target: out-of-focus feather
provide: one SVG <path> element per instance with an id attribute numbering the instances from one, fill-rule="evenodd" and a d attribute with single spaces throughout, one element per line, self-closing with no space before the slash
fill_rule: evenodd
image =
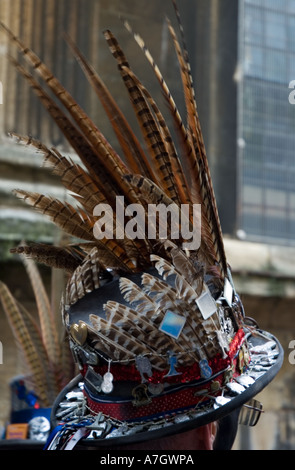
<path id="1" fill-rule="evenodd" d="M 38 354 L 40 362 L 45 370 L 46 374 L 46 390 L 48 403 L 52 403 L 61 389 L 64 383 L 61 378 L 62 363 L 52 361 L 49 356 L 40 325 L 24 307 L 20 302 L 16 302 L 23 321 L 26 327 L 30 337 L 30 340 Z M 24 361 L 24 374 L 26 378 L 26 382 L 31 385 L 35 391 L 35 376 L 28 362 Z M 72 377 L 73 367 L 73 361 L 68 364 L 68 368 L 63 370 L 63 376 L 68 379 Z M 22 361 L 23 347 L 20 343 L 16 335 L 15 334 L 16 345 L 21 355 L 20 357 Z M 62 350 L 69 350 L 69 347 L 63 345 Z M 60 352 L 60 344 L 56 347 Z M 56 334 L 58 333 L 56 329 Z M 59 362 L 61 358 L 59 357 Z"/>
<path id="2" fill-rule="evenodd" d="M 60 362 L 60 351 L 58 339 L 58 333 L 55 327 L 55 320 L 53 316 L 53 312 L 51 311 L 50 302 L 43 283 L 42 279 L 34 261 L 22 255 L 22 259 L 31 282 L 35 297 L 38 310 L 41 330 L 41 332 L 45 347 L 50 361 L 56 364 Z"/>
<path id="3" fill-rule="evenodd" d="M 23 353 L 23 357 L 34 378 L 35 392 L 45 406 L 49 406 L 47 391 L 47 381 L 45 369 L 41 359 L 39 353 L 34 344 L 25 322 L 14 298 L 6 285 L 0 281 L 0 292 L 1 300 L 14 336 Z"/>

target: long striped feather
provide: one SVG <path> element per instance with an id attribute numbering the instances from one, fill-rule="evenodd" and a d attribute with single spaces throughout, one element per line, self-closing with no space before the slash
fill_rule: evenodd
<path id="1" fill-rule="evenodd" d="M 28 275 L 29 276 L 34 293 L 38 310 L 39 318 L 40 320 L 41 332 L 46 350 L 50 361 L 54 363 L 59 363 L 61 357 L 57 331 L 54 317 L 51 309 L 50 302 L 41 277 L 36 265 L 32 260 L 22 255 L 22 259 Z"/>
<path id="2" fill-rule="evenodd" d="M 118 63 L 118 67 L 125 85 L 127 89 L 145 140 L 147 146 L 150 153 L 153 164 L 153 180 L 158 180 L 172 200 L 178 201 L 179 197 L 176 191 L 175 183 L 172 171 L 171 164 L 166 148 L 154 118 L 150 110 L 149 104 L 144 94 L 133 78 L 133 74 L 129 72 L 129 65 L 124 54 L 119 45 L 117 40 L 110 31 L 105 31 L 105 36 L 111 51 Z"/>
<path id="3" fill-rule="evenodd" d="M 11 253 L 20 254 L 24 254 L 26 257 L 31 258 L 41 263 L 54 268 L 63 269 L 67 272 L 71 273 L 75 271 L 78 267 L 84 258 L 81 254 L 78 256 L 75 250 L 70 247 L 64 247 L 49 245 L 42 243 L 32 243 L 28 245 L 26 244 L 22 244 L 16 247 L 11 249 Z"/>
<path id="4" fill-rule="evenodd" d="M 73 98 L 70 94 L 61 84 L 48 68 L 32 50 L 24 45 L 3 23 L 0 23 L 3 28 L 12 40 L 17 46 L 24 57 L 34 68 L 35 72 L 39 75 L 56 97 L 63 105 L 67 110 L 78 127 L 86 140 L 90 143 L 105 171 L 109 172 L 112 176 L 117 186 L 128 199 L 135 196 L 130 189 L 126 181 L 123 177 L 128 171 L 124 163 L 106 139 L 84 111 Z"/>
<path id="5" fill-rule="evenodd" d="M 58 226 L 67 233 L 75 237 L 87 240 L 94 240 L 93 229 L 93 222 L 86 213 L 73 207 L 73 206 L 66 202 L 62 202 L 55 198 L 46 196 L 35 192 L 31 192 L 20 190 L 14 190 L 14 194 L 25 202 L 33 207 L 40 212 L 47 216 Z"/>
<path id="6" fill-rule="evenodd" d="M 174 30 L 170 22 L 168 26 L 174 42 L 175 48 L 179 62 L 187 110 L 188 124 L 196 153 L 196 158 L 192 163 L 196 168 L 197 172 L 196 175 L 199 179 L 201 190 L 202 203 L 205 207 L 207 222 L 211 228 L 212 243 L 216 254 L 216 260 L 219 262 L 222 276 L 225 276 L 227 271 L 227 265 L 223 242 L 221 227 L 213 187 L 204 143 L 198 114 L 191 72 L 187 54 L 184 56 L 178 41 Z M 193 153 L 189 155 L 192 157 Z"/>
<path id="7" fill-rule="evenodd" d="M 149 163 L 141 146 L 137 138 L 128 122 L 107 88 L 100 77 L 82 54 L 76 45 L 67 34 L 66 39 L 74 54 L 78 62 L 81 66 L 90 83 L 93 87 L 101 102 L 108 116 L 126 158 L 128 167 L 131 172 L 148 174 L 151 176 L 149 165 Z"/>
<path id="8" fill-rule="evenodd" d="M 0 292 L 1 300 L 14 336 L 23 353 L 23 357 L 34 378 L 35 392 L 46 407 L 50 405 L 47 394 L 47 378 L 43 363 L 38 351 L 33 343 L 31 336 L 26 324 L 15 300 L 8 288 L 1 280 L 0 283 Z"/>
<path id="9" fill-rule="evenodd" d="M 54 101 L 45 91 L 32 75 L 27 72 L 18 62 L 13 59 L 10 59 L 16 68 L 28 81 L 43 105 L 65 136 L 73 148 L 77 153 L 91 176 L 104 194 L 108 196 L 108 200 L 113 205 L 115 199 L 117 187 L 112 180 L 111 175 L 106 171 L 104 166 L 97 157 L 96 149 L 88 142 L 80 128 L 71 121 L 61 107 L 58 107 Z M 34 140 L 28 139 L 28 144 L 34 144 Z"/>
<path id="10" fill-rule="evenodd" d="M 144 53 L 154 72 L 162 89 L 165 98 L 168 104 L 174 123 L 179 135 L 181 148 L 183 149 L 181 162 L 184 169 L 185 176 L 182 178 L 186 178 L 190 189 L 191 202 L 204 205 L 207 209 L 207 216 L 202 209 L 202 222 L 201 226 L 202 232 L 202 242 L 201 249 L 205 254 L 204 259 L 207 265 L 212 266 L 217 261 L 216 249 L 215 230 L 217 225 L 220 233 L 220 225 L 218 219 L 212 228 L 208 220 L 208 205 L 211 201 L 206 201 L 210 194 L 205 192 L 202 186 L 207 185 L 206 180 L 210 177 L 208 165 L 206 167 L 207 174 L 203 169 L 203 162 L 201 169 L 196 156 L 196 149 L 194 145 L 194 139 L 189 131 L 185 127 L 169 88 L 152 56 L 141 37 L 137 34 L 133 32 L 128 22 L 124 22 L 126 27 L 131 33 L 137 43 Z M 184 71 L 186 87 L 189 94 L 188 103 L 196 110 L 194 100 L 193 90 L 191 90 L 191 74 L 187 75 L 187 71 Z M 220 243 L 220 237 L 218 237 L 221 253 L 221 259 L 224 258 L 223 247 Z M 188 64 L 183 65 L 183 59 L 179 52 L 179 58 L 181 62 L 185 70 Z M 198 130 L 201 140 L 201 129 Z M 178 45 L 175 34 L 174 39 Z M 214 217 L 216 217 L 216 211 L 214 211 Z M 192 117 L 193 121 L 198 118 Z M 223 263 L 226 264 L 224 259 Z M 192 114 L 190 109 L 190 115 Z"/>
<path id="11" fill-rule="evenodd" d="M 156 116 L 155 125 L 157 125 L 158 131 L 162 137 L 162 141 L 166 149 L 167 155 L 170 162 L 174 177 L 175 184 L 177 188 L 177 192 L 179 196 L 179 202 L 183 204 L 191 204 L 191 198 L 187 183 L 176 148 L 169 129 L 163 116 L 158 106 L 148 91 L 140 81 L 130 69 L 128 69 L 128 73 L 138 87 L 147 99 L 151 109 Z M 142 173 L 148 178 L 150 178 L 147 173 Z M 125 70 L 124 65 L 121 70 Z"/>
<path id="12" fill-rule="evenodd" d="M 162 75 L 160 70 L 143 40 L 138 34 L 133 32 L 128 22 L 126 20 L 124 23 L 126 27 L 131 33 L 150 64 L 159 83 L 171 114 L 175 129 L 176 129 L 183 155 L 189 157 L 194 150 L 193 149 L 192 143 L 183 122 L 175 102 L 167 84 Z M 190 158 L 182 158 L 181 163 L 184 169 L 185 176 L 191 196 L 192 203 L 199 203 L 200 201 L 198 195 L 198 187 L 195 187 L 196 183 L 194 179 L 194 175 L 191 171 Z"/>

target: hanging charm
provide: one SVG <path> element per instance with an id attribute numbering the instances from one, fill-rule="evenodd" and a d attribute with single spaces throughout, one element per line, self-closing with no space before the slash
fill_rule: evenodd
<path id="1" fill-rule="evenodd" d="M 110 365 L 111 361 L 109 361 L 108 366 L 108 372 L 105 373 L 103 377 L 103 380 L 101 385 L 101 389 L 103 392 L 107 394 L 112 392 L 113 390 L 113 376 L 110 372 Z"/>
<path id="2" fill-rule="evenodd" d="M 212 371 L 211 367 L 210 367 L 207 359 L 201 359 L 199 363 L 201 377 L 205 379 L 209 379 L 212 375 Z"/>
<path id="3" fill-rule="evenodd" d="M 177 358 L 172 354 L 174 353 L 169 352 L 168 357 L 168 362 L 170 366 L 169 372 L 163 377 L 168 377 L 172 376 L 181 375 L 181 373 L 176 371 L 175 366 L 177 362 Z"/>
<path id="4" fill-rule="evenodd" d="M 148 358 L 143 356 L 138 356 L 136 359 L 136 366 L 140 374 L 142 382 L 143 383 L 149 381 L 145 378 L 144 374 L 145 374 L 149 377 L 153 376 L 152 375 L 152 367 L 150 362 Z"/>

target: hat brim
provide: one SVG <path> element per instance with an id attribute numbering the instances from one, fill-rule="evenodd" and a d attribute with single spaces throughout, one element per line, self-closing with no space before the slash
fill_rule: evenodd
<path id="1" fill-rule="evenodd" d="M 224 391 L 224 397 L 228 399 L 227 403 L 217 407 L 213 397 L 205 407 L 192 409 L 177 414 L 174 420 L 162 421 L 143 424 L 134 422 L 134 425 L 129 426 L 127 432 L 121 434 L 115 429 L 102 437 L 94 437 L 91 435 L 81 440 L 78 445 L 92 447 L 119 446 L 138 443 L 166 437 L 177 434 L 197 428 L 219 420 L 240 408 L 260 392 L 272 381 L 279 371 L 283 363 L 284 353 L 281 344 L 274 336 L 267 332 L 261 330 L 257 330 L 255 335 L 248 336 L 248 342 L 254 346 L 261 346 L 273 340 L 273 347 L 271 353 L 273 361 L 267 366 L 262 354 L 262 360 L 263 366 L 259 365 L 259 360 L 251 361 L 248 369 L 245 374 L 254 378 L 254 382 L 240 393 L 234 395 L 228 391 Z M 51 424 L 53 428 L 61 422 L 56 418 L 61 402 L 65 403 L 68 399 L 67 397 L 68 393 L 77 390 L 81 390 L 81 384 L 83 387 L 83 377 L 79 374 L 62 390 L 56 399 L 52 408 L 51 419 Z"/>

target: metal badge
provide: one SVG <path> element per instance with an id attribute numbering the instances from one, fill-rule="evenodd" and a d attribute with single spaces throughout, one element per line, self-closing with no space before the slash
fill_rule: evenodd
<path id="1" fill-rule="evenodd" d="M 95 418 L 92 424 L 86 425 L 85 428 L 94 432 L 92 436 L 92 437 L 97 438 L 102 438 L 109 433 L 112 427 L 111 423 L 107 421 L 106 422 L 105 416 L 101 413 L 103 412 L 99 412 L 95 417 Z"/>
<path id="2" fill-rule="evenodd" d="M 220 390 L 220 382 L 217 380 L 213 381 L 210 385 L 210 391 L 213 393 L 218 392 L 216 391 Z"/>
<path id="3" fill-rule="evenodd" d="M 223 396 L 219 396 L 215 398 L 214 403 L 214 409 L 216 409 L 227 404 L 232 399 Z"/>
<path id="4" fill-rule="evenodd" d="M 42 442 L 46 441 L 49 434 L 50 428 L 50 423 L 46 417 L 42 416 L 38 416 L 31 419 L 28 424 L 29 428 L 29 439 L 40 441 L 42 441 Z"/>
<path id="5" fill-rule="evenodd" d="M 88 331 L 86 323 L 80 320 L 79 324 L 72 324 L 70 328 L 70 334 L 76 343 L 82 346 L 85 344 L 88 335 Z"/>
<path id="6" fill-rule="evenodd" d="M 100 392 L 103 380 L 102 376 L 100 374 L 96 373 L 92 367 L 88 367 L 87 371 L 84 378 L 86 385 L 95 392 Z"/>
<path id="7" fill-rule="evenodd" d="M 160 383 L 155 383 L 157 384 L 151 383 L 149 383 L 148 386 L 148 391 L 153 395 L 158 395 L 162 393 L 164 389 L 164 385 Z"/>
<path id="8" fill-rule="evenodd" d="M 113 390 L 113 376 L 110 371 L 110 368 L 111 362 L 109 359 L 108 366 L 108 370 L 103 376 L 103 380 L 101 385 L 101 389 L 103 392 L 104 393 L 108 394 L 112 392 Z"/>
<path id="9" fill-rule="evenodd" d="M 236 395 L 240 394 L 245 391 L 245 387 L 240 384 L 233 382 L 231 382 L 226 385 L 226 386 L 230 392 Z"/>
<path id="10" fill-rule="evenodd" d="M 143 406 L 148 404 L 151 402 L 151 398 L 148 396 L 147 391 L 148 389 L 146 385 L 144 384 L 143 384 L 136 386 L 132 391 L 132 395 L 134 396 L 134 400 L 132 402 L 133 405 L 137 407 L 139 406 Z"/>

